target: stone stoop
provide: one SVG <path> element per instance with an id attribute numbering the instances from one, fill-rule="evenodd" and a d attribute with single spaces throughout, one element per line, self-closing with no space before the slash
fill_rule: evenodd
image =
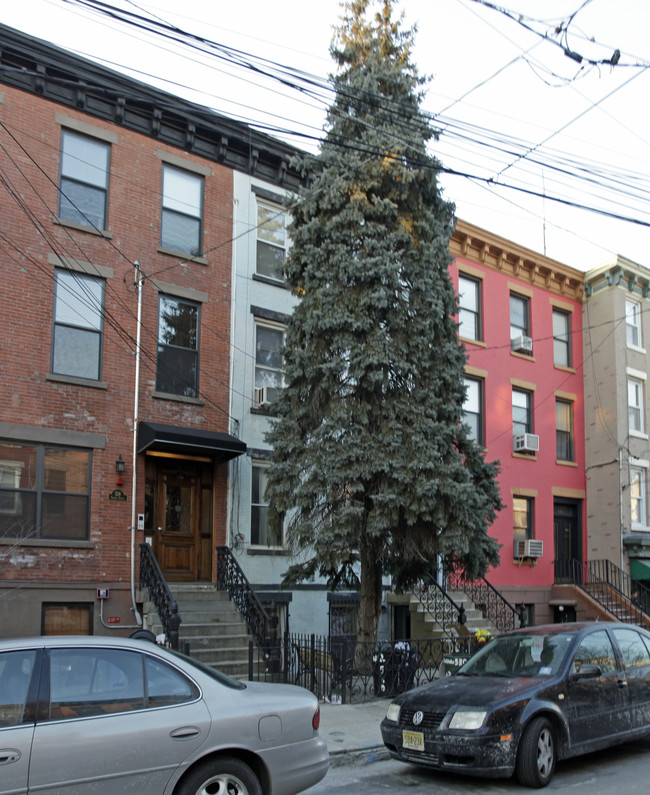
<path id="1" fill-rule="evenodd" d="M 477 629 L 483 629 L 489 631 L 493 636 L 499 633 L 489 619 L 483 617 L 482 611 L 478 610 L 466 594 L 458 592 L 450 593 L 450 595 L 458 605 L 463 605 L 465 609 L 466 622 L 463 626 L 453 623 L 454 631 L 460 636 L 473 635 Z M 425 637 L 445 637 L 449 636 L 449 630 L 443 629 L 437 618 L 428 611 L 416 596 L 412 594 L 410 602 L 411 621 L 423 628 Z"/>
<path id="2" fill-rule="evenodd" d="M 179 632 L 179 650 L 184 651 L 188 643 L 190 656 L 201 662 L 236 678 L 246 678 L 248 674 L 249 643 L 252 638 L 248 632 L 246 625 L 237 608 L 225 591 L 219 591 L 213 583 L 168 583 L 170 590 L 177 602 L 182 621 Z M 147 627 L 155 634 L 160 634 L 162 630 L 156 610 L 152 603 L 145 600 L 143 608 L 147 618 Z"/>

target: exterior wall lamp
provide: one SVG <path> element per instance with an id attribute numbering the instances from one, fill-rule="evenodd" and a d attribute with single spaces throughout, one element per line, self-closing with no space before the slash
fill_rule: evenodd
<path id="1" fill-rule="evenodd" d="M 125 463 L 120 454 L 118 459 L 115 463 L 115 471 L 117 475 L 117 480 L 116 478 L 117 485 L 123 485 L 124 481 Z"/>

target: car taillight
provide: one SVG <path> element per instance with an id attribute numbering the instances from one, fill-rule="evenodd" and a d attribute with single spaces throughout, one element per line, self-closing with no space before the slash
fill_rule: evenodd
<path id="1" fill-rule="evenodd" d="M 312 719 L 312 723 L 313 729 L 317 731 L 319 729 L 320 723 L 320 706 L 318 706 L 314 714 Z"/>

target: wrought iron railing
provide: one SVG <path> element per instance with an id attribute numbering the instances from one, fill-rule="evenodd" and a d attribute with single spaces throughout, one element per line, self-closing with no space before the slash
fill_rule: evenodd
<path id="1" fill-rule="evenodd" d="M 413 593 L 423 607 L 443 630 L 448 631 L 453 627 L 465 624 L 466 618 L 464 605 L 456 602 L 437 582 L 434 574 L 428 578 L 419 582 L 413 589 Z"/>
<path id="2" fill-rule="evenodd" d="M 146 588 L 159 616 L 167 641 L 171 647 L 176 650 L 179 648 L 179 628 L 182 620 L 178 610 L 178 604 L 172 595 L 150 544 L 146 543 L 140 543 L 140 587 Z"/>
<path id="3" fill-rule="evenodd" d="M 527 626 L 527 610 L 524 605 L 518 610 L 493 586 L 484 578 L 468 578 L 464 571 L 455 570 L 447 574 L 446 579 L 448 591 L 457 591 L 465 593 L 483 614 L 501 633 L 514 629 L 518 626 Z"/>
<path id="4" fill-rule="evenodd" d="M 555 560 L 555 584 L 572 584 L 581 589 L 609 613 L 622 622 L 638 624 L 644 626 L 650 625 L 650 590 L 640 583 L 632 581 L 629 575 L 609 560 L 595 560 L 584 563 L 574 560 Z"/>
<path id="5" fill-rule="evenodd" d="M 227 592 L 238 609 L 255 641 L 264 654 L 267 661 L 267 668 L 272 672 L 277 672 L 280 658 L 279 640 L 277 634 L 277 628 L 278 620 L 276 616 L 269 616 L 252 588 L 231 549 L 226 546 L 217 547 L 217 587 Z"/>

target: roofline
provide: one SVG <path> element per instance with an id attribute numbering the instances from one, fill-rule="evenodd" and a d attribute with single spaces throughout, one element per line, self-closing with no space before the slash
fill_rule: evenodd
<path id="1" fill-rule="evenodd" d="M 293 191 L 303 184 L 302 176 L 290 165 L 291 158 L 305 153 L 301 150 L 201 105 L 188 101 L 78 56 L 53 44 L 0 24 L 0 84 L 4 84 L 142 134 L 195 155 Z"/>

